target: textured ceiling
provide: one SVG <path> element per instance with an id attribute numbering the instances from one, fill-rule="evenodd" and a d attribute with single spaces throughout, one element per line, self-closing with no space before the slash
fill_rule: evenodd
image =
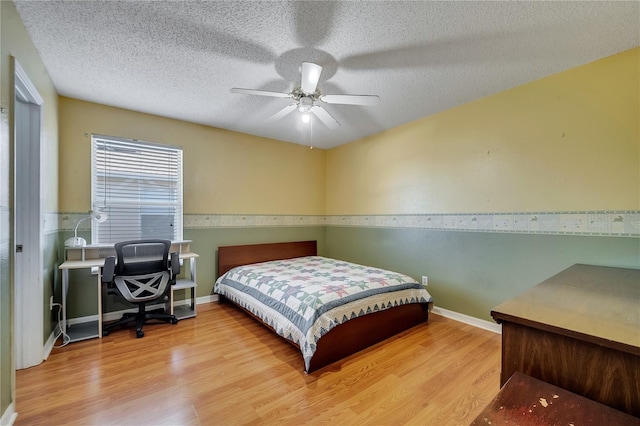
<path id="1" fill-rule="evenodd" d="M 640 45 L 640 1 L 617 2 L 427 2 L 423 1 L 361 2 L 183 1 L 14 1 L 60 95 L 290 142 L 325 148 L 333 147 Z M 292 100 L 229 93 L 232 87 L 288 92 L 300 84 L 300 64 L 305 60 L 324 66 L 318 87 L 323 94 L 379 94 L 379 106 L 322 105 L 342 126 L 330 131 L 314 118 L 310 126 L 301 122 L 298 110 L 272 125 L 263 122 Z"/>

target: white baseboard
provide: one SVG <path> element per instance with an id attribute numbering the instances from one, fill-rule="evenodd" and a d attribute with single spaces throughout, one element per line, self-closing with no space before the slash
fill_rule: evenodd
<path id="1" fill-rule="evenodd" d="M 217 302 L 219 299 L 219 295 L 215 294 L 210 295 L 196 298 L 196 305 L 208 303 Z"/>
<path id="2" fill-rule="evenodd" d="M 9 426 L 13 425 L 17 417 L 17 413 L 14 410 L 14 405 L 12 402 L 7 408 L 0 419 L 0 425 L 3 426 Z"/>
<path id="3" fill-rule="evenodd" d="M 48 339 L 47 340 L 43 349 L 43 360 L 47 360 L 54 346 L 56 341 L 59 336 L 59 324 L 56 324 Z"/>
<path id="4" fill-rule="evenodd" d="M 501 335 L 502 329 L 501 325 L 496 323 L 484 320 L 442 308 L 434 306 L 431 312 L 435 314 L 483 329 L 497 333 Z"/>

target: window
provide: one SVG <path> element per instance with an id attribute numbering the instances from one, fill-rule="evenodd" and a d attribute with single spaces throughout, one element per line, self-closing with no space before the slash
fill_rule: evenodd
<path id="1" fill-rule="evenodd" d="M 182 148 L 139 141 L 92 134 L 92 207 L 107 214 L 107 221 L 100 223 L 92 222 L 92 243 L 97 244 L 109 244 L 124 240 L 158 238 L 180 241 L 183 237 L 182 216 L 183 212 L 182 161 Z"/>

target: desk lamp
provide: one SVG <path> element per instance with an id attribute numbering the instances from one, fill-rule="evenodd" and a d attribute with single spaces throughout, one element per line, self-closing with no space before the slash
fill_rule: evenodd
<path id="1" fill-rule="evenodd" d="M 80 223 L 84 221 L 89 219 L 94 220 L 98 223 L 101 223 L 107 220 L 107 215 L 99 210 L 91 210 L 89 216 L 83 218 L 78 221 L 75 227 L 74 233 L 74 237 L 70 238 L 65 241 L 65 247 L 84 247 L 87 243 L 85 239 L 77 236 L 78 227 Z"/>

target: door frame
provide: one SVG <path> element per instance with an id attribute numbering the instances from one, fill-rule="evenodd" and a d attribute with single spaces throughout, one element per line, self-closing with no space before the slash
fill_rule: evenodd
<path id="1" fill-rule="evenodd" d="M 13 249 L 14 265 L 14 339 L 15 369 L 21 369 L 40 364 L 43 360 L 44 343 L 44 299 L 43 276 L 43 217 L 41 199 L 41 173 L 42 167 L 41 158 L 43 135 L 43 99 L 30 79 L 15 57 L 13 57 L 14 71 L 13 121 L 14 163 L 14 215 L 13 219 L 14 231 L 14 245 Z M 27 120 L 25 124 L 18 126 L 20 120 Z M 18 245 L 22 245 L 22 252 L 18 252 Z"/>

